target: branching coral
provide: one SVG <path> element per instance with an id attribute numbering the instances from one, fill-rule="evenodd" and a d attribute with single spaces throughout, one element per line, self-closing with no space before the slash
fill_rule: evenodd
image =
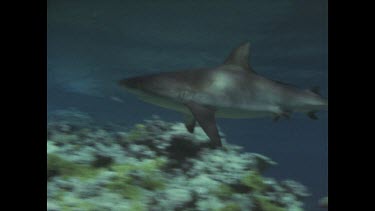
<path id="1" fill-rule="evenodd" d="M 47 199 L 51 206 L 49 210 L 158 210 L 205 210 L 228 211 L 246 210 L 267 211 L 302 210 L 302 204 L 301 199 L 307 196 L 299 186 L 289 181 L 280 183 L 273 179 L 262 177 L 261 172 L 269 165 L 273 165 L 271 160 L 259 154 L 240 152 L 234 145 L 226 144 L 226 149 L 211 149 L 206 143 L 209 139 L 205 136 L 200 136 L 199 129 L 193 134 L 188 133 L 183 123 L 169 123 L 161 121 L 151 121 L 136 125 L 130 132 L 97 126 L 93 124 L 85 124 L 86 120 L 79 124 L 74 125 L 70 122 L 53 122 L 48 125 L 49 135 L 47 143 L 47 176 L 48 180 L 47 191 Z"/>

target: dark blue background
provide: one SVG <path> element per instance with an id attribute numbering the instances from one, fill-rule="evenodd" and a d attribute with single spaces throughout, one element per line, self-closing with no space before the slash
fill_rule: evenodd
<path id="1" fill-rule="evenodd" d="M 181 115 L 139 101 L 116 86 L 115 81 L 126 77 L 195 67 L 212 66 L 221 64 L 232 48 L 244 41 L 251 41 L 251 64 L 257 72 L 267 77 L 296 85 L 303 89 L 319 85 L 323 95 L 327 97 L 328 88 L 327 51 L 328 27 L 327 0 L 298 0 L 262 0 L 252 1 L 248 0 L 228 1 L 223 0 L 183 1 L 161 0 L 157 1 L 85 0 L 48 0 L 48 87 L 47 106 L 49 111 L 59 108 L 75 107 L 91 114 L 102 121 L 113 121 L 130 126 L 156 114 L 165 120 L 178 121 L 182 120 Z M 269 119 L 254 119 L 242 120 L 222 119 L 218 120 L 219 125 L 227 137 L 228 142 L 244 146 L 246 151 L 261 153 L 272 158 L 280 164 L 268 171 L 266 175 L 282 179 L 291 178 L 299 181 L 308 186 L 313 195 L 306 200 L 308 210 L 319 210 L 316 203 L 320 197 L 327 195 L 328 131 L 327 112 L 319 112 L 319 121 L 313 121 L 302 115 L 293 115 L 292 120 L 284 120 L 274 123 Z M 123 103 L 112 100 L 113 96 L 122 99 Z"/>

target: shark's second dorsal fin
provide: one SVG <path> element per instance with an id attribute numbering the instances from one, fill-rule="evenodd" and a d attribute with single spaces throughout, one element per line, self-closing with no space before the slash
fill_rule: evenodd
<path id="1" fill-rule="evenodd" d="M 316 86 L 311 88 L 308 90 L 316 94 L 320 95 L 320 87 L 318 86 Z"/>
<path id="2" fill-rule="evenodd" d="M 250 49 L 250 42 L 247 42 L 243 43 L 239 46 L 237 48 L 233 49 L 229 56 L 227 57 L 224 63 L 225 64 L 236 65 L 241 67 L 251 72 L 254 72 L 249 63 Z"/>

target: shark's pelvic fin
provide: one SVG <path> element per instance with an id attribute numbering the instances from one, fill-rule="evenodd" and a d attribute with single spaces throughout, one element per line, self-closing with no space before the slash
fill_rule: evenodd
<path id="1" fill-rule="evenodd" d="M 273 121 L 276 122 L 282 117 L 285 117 L 286 119 L 290 119 L 290 118 L 292 114 L 292 112 L 288 110 L 282 110 L 281 112 L 274 116 Z"/>
<path id="2" fill-rule="evenodd" d="M 195 116 L 189 115 L 186 116 L 185 125 L 186 129 L 191 133 L 194 133 L 194 129 L 196 124 L 196 119 L 193 117 Z"/>
<path id="3" fill-rule="evenodd" d="M 310 119 L 317 120 L 318 118 L 316 115 L 316 111 L 311 111 L 307 113 L 307 115 Z"/>
<path id="4" fill-rule="evenodd" d="M 241 67 L 244 69 L 255 73 L 253 69 L 251 67 L 249 63 L 250 49 L 250 42 L 247 42 L 243 43 L 238 47 L 232 50 L 232 51 L 225 61 L 224 64 L 236 65 Z"/>
<path id="5" fill-rule="evenodd" d="M 215 112 L 214 110 L 201 105 L 193 102 L 189 102 L 185 105 L 189 108 L 197 122 L 198 122 L 204 131 L 210 139 L 215 147 L 217 146 L 221 147 L 222 145 L 220 137 L 218 131 L 215 118 Z"/>

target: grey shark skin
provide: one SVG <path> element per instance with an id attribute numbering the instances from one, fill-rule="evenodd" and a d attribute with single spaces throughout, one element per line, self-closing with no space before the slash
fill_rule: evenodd
<path id="1" fill-rule="evenodd" d="M 193 133 L 197 121 L 210 139 L 213 146 L 222 146 L 216 123 L 215 117 L 224 118 L 240 118 L 273 117 L 275 121 L 282 117 L 288 117 L 294 112 L 301 112 L 305 113 L 312 119 L 316 119 L 315 111 L 328 109 L 328 102 L 319 95 L 316 90 L 302 90 L 287 84 L 265 78 L 255 72 L 248 62 L 250 43 L 247 42 L 234 49 L 222 65 L 212 68 L 206 68 L 185 70 L 173 72 L 167 72 L 145 76 L 135 77 L 126 79 L 119 81 L 119 84 L 124 87 L 130 92 L 137 95 L 143 101 L 186 114 L 187 119 L 185 124 L 188 131 Z"/>

